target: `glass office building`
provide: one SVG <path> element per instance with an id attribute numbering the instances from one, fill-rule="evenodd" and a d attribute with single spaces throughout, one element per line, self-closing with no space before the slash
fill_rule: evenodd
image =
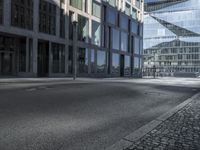
<path id="1" fill-rule="evenodd" d="M 150 0 L 145 3 L 144 24 L 144 75 L 152 75 L 152 71 L 155 65 L 157 75 L 168 76 L 190 76 L 194 75 L 200 71 L 200 0 Z"/>
<path id="2" fill-rule="evenodd" d="M 22 0 L 0 0 L 0 76 L 10 76 L 41 77 L 45 76 L 47 77 L 72 76 L 74 71 L 74 62 L 76 62 L 78 76 L 103 77 L 128 76 L 141 76 L 141 62 L 143 22 L 143 0 Z M 76 31 L 72 19 L 75 15 L 77 20 Z"/>

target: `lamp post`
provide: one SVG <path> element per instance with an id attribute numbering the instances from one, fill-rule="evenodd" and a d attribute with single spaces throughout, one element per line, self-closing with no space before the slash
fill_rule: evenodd
<path id="1" fill-rule="evenodd" d="M 71 22 L 72 20 L 73 29 L 73 80 L 76 80 L 77 74 L 77 27 L 78 23 L 77 14 L 73 13 L 72 18 Z"/>

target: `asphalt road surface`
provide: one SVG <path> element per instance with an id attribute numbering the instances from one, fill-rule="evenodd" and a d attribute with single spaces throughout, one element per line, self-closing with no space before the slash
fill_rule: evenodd
<path id="1" fill-rule="evenodd" d="M 103 150 L 116 142 L 130 133 L 171 109 L 179 104 L 199 91 L 199 88 L 184 87 L 165 85 L 115 82 L 111 82 L 94 82 L 57 85 L 38 85 L 33 88 L 29 87 L 25 88 L 7 89 L 7 90 L 0 89 L 0 150 Z"/>

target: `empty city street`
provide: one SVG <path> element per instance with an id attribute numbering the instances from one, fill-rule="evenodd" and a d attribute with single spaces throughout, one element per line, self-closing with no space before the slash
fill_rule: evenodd
<path id="1" fill-rule="evenodd" d="M 97 81 L 93 80 L 89 81 L 86 80 L 73 82 L 74 81 L 62 81 L 46 82 L 42 83 L 38 82 L 28 83 L 24 82 L 23 86 L 19 83 L 0 83 L 0 150 L 103 150 L 115 143 L 124 137 L 168 111 L 200 91 L 199 86 L 200 81 L 194 81 L 187 79 L 175 81 L 175 79 L 155 79 L 111 80 L 104 80 L 98 79 Z"/>

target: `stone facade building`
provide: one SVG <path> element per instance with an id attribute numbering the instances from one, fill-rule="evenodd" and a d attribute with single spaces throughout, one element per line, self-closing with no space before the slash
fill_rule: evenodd
<path id="1" fill-rule="evenodd" d="M 103 77 L 126 76 L 139 76 L 141 72 L 141 61 L 143 25 L 143 0 L 0 0 L 0 76 L 12 76 L 35 77 L 57 77 L 72 76 L 74 69 L 74 63 L 77 64 L 76 70 L 78 76 Z M 75 16 L 78 25 L 74 25 L 72 21 Z"/>

